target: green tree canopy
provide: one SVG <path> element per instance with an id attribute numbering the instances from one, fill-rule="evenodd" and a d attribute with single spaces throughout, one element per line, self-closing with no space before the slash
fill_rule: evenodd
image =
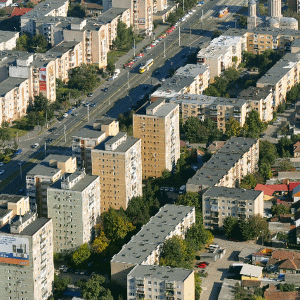
<path id="1" fill-rule="evenodd" d="M 132 27 L 127 28 L 127 25 L 123 22 L 119 22 L 117 26 L 117 36 L 113 42 L 114 49 L 115 48 L 119 50 L 128 50 L 133 46 L 134 42 L 134 33 Z"/>
<path id="2" fill-rule="evenodd" d="M 260 117 L 258 111 L 254 110 L 253 110 L 250 112 L 249 113 L 245 123 L 247 127 L 246 134 L 247 137 L 254 138 L 258 138 L 260 134 L 264 131 L 266 127 L 264 123 L 260 120 Z"/>
<path id="3" fill-rule="evenodd" d="M 55 294 L 59 295 L 57 296 L 62 296 L 63 292 L 67 289 L 67 287 L 71 282 L 71 278 L 68 276 L 60 278 L 55 274 L 54 275 L 54 288 Z"/>
<path id="4" fill-rule="evenodd" d="M 72 261 L 76 267 L 80 267 L 81 266 L 85 263 L 86 263 L 89 258 L 91 254 L 90 248 L 89 247 L 87 243 L 84 244 L 82 244 L 74 253 L 73 251 L 72 257 Z"/>
<path id="5" fill-rule="evenodd" d="M 242 128 L 241 127 L 239 122 L 232 117 L 231 117 L 229 121 L 226 125 L 226 134 L 229 138 L 235 136 L 237 137 L 240 136 Z"/>
<path id="6" fill-rule="evenodd" d="M 85 11 L 81 6 L 80 4 L 75 4 L 77 5 L 69 5 L 68 10 L 68 14 L 67 12 L 68 17 L 73 17 L 84 18 L 85 16 Z"/>
<path id="7" fill-rule="evenodd" d="M 259 150 L 259 162 L 262 163 L 266 163 L 272 165 L 274 164 L 276 159 L 278 156 L 276 146 L 268 141 L 260 141 Z"/>
<path id="8" fill-rule="evenodd" d="M 81 286 L 82 292 L 84 299 L 89 300 L 113 300 L 113 298 L 109 289 L 106 289 L 103 285 L 105 282 L 105 277 L 97 274 L 85 283 L 82 283 Z"/>
<path id="9" fill-rule="evenodd" d="M 273 215 L 277 215 L 278 216 L 284 214 L 289 214 L 290 212 L 290 208 L 283 205 L 284 204 L 280 204 L 278 205 L 276 204 L 272 206 L 271 209 Z"/>

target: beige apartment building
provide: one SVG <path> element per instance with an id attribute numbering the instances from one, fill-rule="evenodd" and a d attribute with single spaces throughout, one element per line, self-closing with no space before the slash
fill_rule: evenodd
<path id="1" fill-rule="evenodd" d="M 116 136 L 119 132 L 119 122 L 115 119 L 107 117 L 102 117 L 101 119 L 97 120 L 91 125 L 87 125 L 74 134 L 73 139 L 72 145 L 72 149 L 73 153 L 77 159 L 78 165 L 86 169 L 87 173 L 92 173 L 92 168 L 91 151 L 94 147 L 98 145 L 103 141 L 109 136 Z"/>
<path id="2" fill-rule="evenodd" d="M 223 224 L 225 218 L 229 216 L 244 220 L 252 216 L 257 215 L 263 216 L 264 204 L 262 191 L 250 190 L 234 188 L 222 187 L 215 186 L 210 188 L 204 193 L 202 198 L 203 216 L 203 221 L 205 228 L 213 230 L 222 228 Z"/>
<path id="3" fill-rule="evenodd" d="M 153 13 L 159 12 L 161 11 L 165 11 L 163 10 L 167 9 L 168 5 L 168 1 L 166 0 L 153 0 Z"/>
<path id="4" fill-rule="evenodd" d="M 227 141 L 223 147 L 219 149 L 203 167 L 198 170 L 194 176 L 187 181 L 186 188 L 187 192 L 197 192 L 201 193 L 209 188 L 213 186 L 220 186 L 232 188 L 234 187 L 238 187 L 240 182 L 247 174 L 253 173 L 258 169 L 259 153 L 259 139 L 254 139 L 238 137 L 233 137 Z"/>
<path id="5" fill-rule="evenodd" d="M 141 228 L 141 230 L 125 245 L 124 245 L 119 253 L 115 254 L 111 260 L 111 276 L 112 280 L 125 287 L 127 286 L 127 276 L 134 267 L 138 265 L 142 265 L 153 266 L 157 265 L 159 261 L 159 257 L 164 241 L 176 235 L 180 237 L 184 237 L 187 231 L 195 222 L 195 207 L 167 204 L 165 206 L 161 207 L 157 214 L 151 218 L 149 222 Z"/>
<path id="6" fill-rule="evenodd" d="M 37 218 L 35 213 L 31 212 L 29 208 L 29 198 L 25 196 L 8 195 L 2 194 L 0 197 L 0 260 L 0 287 L 1 299 L 8 299 L 17 300 L 21 299 L 34 300 L 47 300 L 52 294 L 52 286 L 54 278 L 53 247 L 53 235 L 52 220 L 45 218 Z"/>
<path id="7" fill-rule="evenodd" d="M 48 216 L 53 220 L 53 231 L 54 235 L 53 242 L 53 248 L 55 253 L 60 253 L 74 249 L 85 243 L 89 243 L 93 236 L 93 228 L 99 220 L 100 214 L 100 180 L 98 176 L 87 175 L 84 171 L 77 171 L 72 174 L 67 174 L 61 179 L 50 185 L 47 189 L 47 196 Z"/>
<path id="8" fill-rule="evenodd" d="M 144 113 L 133 114 L 133 136 L 142 140 L 142 161 L 143 179 L 147 179 L 149 177 L 160 177 L 165 169 L 170 171 L 175 167 L 176 163 L 180 156 L 180 146 L 179 123 L 179 104 L 167 103 L 161 98 L 147 107 L 146 108 Z"/>
<path id="9" fill-rule="evenodd" d="M 60 179 L 63 174 L 68 173 L 74 173 L 77 168 L 76 158 L 68 156 L 60 155 L 49 155 L 39 164 L 37 165 L 26 174 L 26 192 L 30 199 L 31 205 L 36 209 L 39 216 L 48 217 L 47 196 L 47 190 L 48 186 Z"/>
<path id="10" fill-rule="evenodd" d="M 13 50 L 16 46 L 16 42 L 19 37 L 19 32 L 13 31 L 5 31 L 1 30 L 0 33 L 0 51 L 9 50 Z"/>
<path id="11" fill-rule="evenodd" d="M 273 118 L 273 95 L 272 90 L 270 86 L 260 87 L 255 87 L 251 86 L 239 93 L 238 98 L 239 98 L 247 100 L 247 112 L 254 110 L 258 112 L 260 117 L 261 121 L 266 122 L 270 122 Z"/>
<path id="12" fill-rule="evenodd" d="M 152 103 L 153 102 L 160 98 L 169 99 L 177 95 L 190 94 L 202 94 L 203 92 L 208 86 L 210 79 L 210 71 L 208 66 L 202 65 L 191 64 L 187 64 L 176 71 L 173 77 L 167 79 L 155 92 L 151 94 L 150 98 Z"/>
<path id="13" fill-rule="evenodd" d="M 174 299 L 195 300 L 195 284 L 194 271 L 181 268 L 174 268 L 163 266 L 158 266 L 136 265 L 127 276 L 127 300 L 146 299 Z"/>
<path id="14" fill-rule="evenodd" d="M 101 212 L 108 211 L 110 207 L 117 209 L 121 208 L 126 209 L 131 198 L 143 195 L 142 194 L 142 171 L 141 148 L 141 140 L 137 138 L 128 137 L 126 133 L 120 131 L 117 135 L 109 137 L 91 150 L 92 170 L 92 174 L 100 176 L 101 188 Z"/>

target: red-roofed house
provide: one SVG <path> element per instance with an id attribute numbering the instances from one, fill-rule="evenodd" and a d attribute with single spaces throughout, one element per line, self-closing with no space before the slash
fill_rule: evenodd
<path id="1" fill-rule="evenodd" d="M 13 2 L 12 0 L 0 0 L 0 9 L 11 5 Z"/>
<path id="2" fill-rule="evenodd" d="M 264 194 L 263 199 L 266 200 L 270 200 L 274 198 L 273 193 L 274 195 L 274 190 L 265 185 L 261 184 L 257 184 L 255 188 L 255 190 L 262 191 Z"/>
<path id="3" fill-rule="evenodd" d="M 300 157 L 300 142 L 296 142 L 293 146 L 294 157 L 296 157 L 294 158 Z"/>
<path id="4" fill-rule="evenodd" d="M 19 7 L 15 7 L 12 12 L 11 16 L 10 17 L 22 16 L 23 15 L 27 13 L 33 9 L 31 8 Z"/>
<path id="5" fill-rule="evenodd" d="M 283 300 L 281 299 L 288 300 L 300 300 L 300 292 L 296 291 L 290 292 L 283 292 L 279 290 L 277 290 L 275 286 L 271 284 L 269 284 L 269 287 L 265 290 L 264 294 L 264 298 L 268 300 Z"/>
<path id="6" fill-rule="evenodd" d="M 298 273 L 296 272 L 300 270 L 300 260 L 298 259 L 292 260 L 294 259 L 288 259 L 282 262 L 278 265 L 278 270 L 279 268 L 280 273 Z"/>
<path id="7" fill-rule="evenodd" d="M 259 190 L 264 192 L 264 195 L 269 199 L 267 199 L 264 197 L 264 200 L 269 200 L 273 198 L 276 195 L 285 195 L 289 192 L 289 188 L 287 184 L 281 184 L 269 185 L 257 184 L 255 188 L 255 190 Z"/>
<path id="8" fill-rule="evenodd" d="M 101 15 L 103 10 L 103 6 L 97 3 L 86 2 L 82 0 L 80 5 L 85 11 L 87 17 L 99 17 Z"/>

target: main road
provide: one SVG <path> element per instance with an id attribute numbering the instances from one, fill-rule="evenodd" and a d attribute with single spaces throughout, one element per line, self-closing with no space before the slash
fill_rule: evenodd
<path id="1" fill-rule="evenodd" d="M 25 184 L 24 175 L 37 163 L 46 155 L 50 153 L 71 154 L 72 135 L 90 121 L 104 115 L 116 117 L 121 113 L 131 110 L 134 105 L 149 94 L 153 89 L 162 79 L 167 77 L 170 68 L 176 69 L 185 64 L 186 58 L 190 53 L 208 45 L 213 31 L 218 28 L 224 29 L 228 26 L 235 26 L 233 20 L 233 14 L 241 8 L 241 0 L 230 0 L 225 4 L 229 7 L 230 13 L 221 19 L 218 18 L 218 11 L 225 3 L 225 0 L 212 0 L 197 8 L 195 13 L 188 18 L 185 22 L 180 23 L 178 27 L 163 40 L 158 43 L 155 47 L 145 53 L 145 56 L 137 61 L 131 71 L 122 69 L 118 78 L 113 81 L 108 81 L 94 91 L 93 96 L 88 98 L 83 102 L 93 102 L 97 105 L 93 107 L 87 107 L 81 106 L 74 110 L 78 115 L 71 115 L 63 119 L 52 124 L 50 130 L 42 131 L 38 132 L 38 128 L 31 132 L 25 137 L 21 137 L 19 141 L 19 147 L 24 151 L 17 156 L 9 163 L 0 168 L 5 171 L 0 177 L 1 181 L 0 186 L 2 193 L 23 193 Z M 149 71 L 142 74 L 137 73 L 139 65 L 150 58 L 154 58 L 154 64 Z M 47 149 L 46 142 L 49 139 L 53 139 L 52 145 L 58 146 L 56 149 Z M 29 146 L 39 142 L 40 147 L 37 149 L 33 149 Z M 181 33 L 179 46 L 179 30 Z M 104 88 L 108 89 L 104 92 Z"/>

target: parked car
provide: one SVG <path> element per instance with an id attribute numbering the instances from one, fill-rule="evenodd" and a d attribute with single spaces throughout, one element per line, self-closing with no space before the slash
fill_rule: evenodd
<path id="1" fill-rule="evenodd" d="M 71 115 L 75 116 L 78 116 L 79 114 L 80 113 L 76 112 Z"/>
<path id="2" fill-rule="evenodd" d="M 91 102 L 90 107 L 95 107 L 96 105 L 95 101 L 94 103 L 92 103 Z"/>
<path id="3" fill-rule="evenodd" d="M 93 96 L 93 93 L 90 93 L 86 96 L 91 97 Z"/>
<path id="4" fill-rule="evenodd" d="M 1 167 L 5 164 L 3 162 L 0 162 L 0 167 Z"/>
<path id="5" fill-rule="evenodd" d="M 198 268 L 205 268 L 209 265 L 205 263 L 207 262 L 202 262 L 196 265 Z"/>
<path id="6" fill-rule="evenodd" d="M 52 142 L 52 138 L 48 138 L 46 141 L 46 143 L 51 143 Z"/>
<path id="7" fill-rule="evenodd" d="M 108 90 L 107 86 L 106 88 L 105 88 L 101 91 L 106 92 L 108 91 Z"/>
<path id="8" fill-rule="evenodd" d="M 39 147 L 39 143 L 35 143 L 34 145 L 31 145 L 31 148 L 35 149 Z"/>
<path id="9" fill-rule="evenodd" d="M 4 170 L 0 170 L 0 174 L 1 176 L 4 172 Z"/>
<path id="10" fill-rule="evenodd" d="M 69 116 L 69 114 L 68 113 L 64 113 L 63 116 L 65 118 Z"/>
<path id="11" fill-rule="evenodd" d="M 17 149 L 19 150 L 16 150 L 15 154 L 17 155 L 22 153 L 22 149 Z"/>

